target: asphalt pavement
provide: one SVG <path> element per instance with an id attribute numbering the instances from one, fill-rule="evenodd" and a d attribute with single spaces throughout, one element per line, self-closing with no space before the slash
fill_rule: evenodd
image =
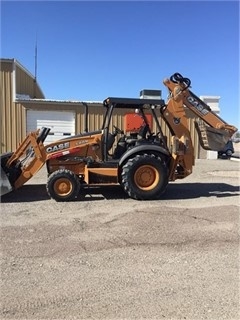
<path id="1" fill-rule="evenodd" d="M 0 217 L 1 257 L 0 293 L 1 297 L 0 319 L 29 319 L 33 320 L 74 319 L 122 320 L 141 319 L 236 320 L 240 319 L 239 289 L 239 179 L 240 161 L 218 159 L 216 160 L 197 160 L 192 176 L 171 183 L 160 201 L 137 201 L 129 198 L 120 187 L 91 188 L 82 192 L 76 201 L 64 203 L 58 203 L 48 197 L 45 185 L 47 176 L 44 168 L 23 187 L 2 197 Z"/>

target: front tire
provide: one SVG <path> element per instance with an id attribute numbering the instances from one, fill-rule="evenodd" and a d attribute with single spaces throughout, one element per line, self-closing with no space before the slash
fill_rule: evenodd
<path id="1" fill-rule="evenodd" d="M 159 199 L 162 194 L 165 190 L 168 183 L 168 178 L 167 169 L 165 164 L 160 157 L 156 157 L 155 155 L 143 154 L 145 155 L 138 155 L 131 159 L 129 159 L 122 169 L 122 185 L 126 193 L 132 198 L 139 200 L 152 200 Z"/>
<path id="2" fill-rule="evenodd" d="M 50 197 L 56 200 L 57 201 L 70 201 L 75 199 L 79 193 L 80 187 L 80 182 L 78 178 L 72 171 L 64 169 L 63 169 L 53 172 L 49 177 L 47 183 L 47 191 Z"/>

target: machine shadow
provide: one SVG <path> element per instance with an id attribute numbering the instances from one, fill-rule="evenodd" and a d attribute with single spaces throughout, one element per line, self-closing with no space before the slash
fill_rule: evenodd
<path id="1" fill-rule="evenodd" d="M 34 184 L 32 185 L 28 184 L 30 185 L 25 185 L 20 188 L 2 196 L 1 198 L 1 202 L 4 203 L 8 203 L 15 202 L 13 203 L 24 202 L 31 202 L 38 201 L 49 200 L 50 198 L 47 193 L 45 184 Z"/>
<path id="2" fill-rule="evenodd" d="M 224 183 L 181 183 L 175 184 L 170 182 L 165 193 L 161 197 L 159 201 L 164 200 L 182 200 L 193 199 L 203 197 L 226 197 L 239 196 L 240 194 L 239 186 L 235 186 Z M 128 199 L 128 196 L 120 186 L 116 186 L 114 187 L 100 187 L 93 191 L 93 193 L 91 189 L 85 192 L 91 196 L 87 200 L 96 200 L 96 193 L 103 195 L 104 199 L 110 200 L 117 199 Z"/>
<path id="3" fill-rule="evenodd" d="M 239 187 L 224 183 L 169 183 L 166 192 L 164 193 L 159 201 L 164 200 L 182 200 L 193 199 L 203 197 L 231 197 L 240 195 Z M 26 185 L 17 190 L 5 195 L 1 199 L 1 203 L 10 203 L 29 202 L 51 200 L 47 193 L 45 184 L 37 184 L 35 185 Z M 128 199 L 128 196 L 120 186 L 105 186 L 103 187 L 95 187 L 83 188 L 80 192 L 79 196 L 73 202 L 107 200 Z"/>
<path id="4" fill-rule="evenodd" d="M 174 182 L 169 184 L 166 191 L 161 199 L 164 200 L 181 200 L 193 199 L 203 197 L 226 197 L 239 196 L 240 194 L 239 186 L 235 186 L 225 183 L 179 183 L 175 184 Z"/>

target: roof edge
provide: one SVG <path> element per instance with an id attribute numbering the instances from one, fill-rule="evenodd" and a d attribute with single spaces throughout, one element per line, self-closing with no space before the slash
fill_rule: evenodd
<path id="1" fill-rule="evenodd" d="M 31 78 L 32 78 L 33 81 L 36 81 L 36 85 L 37 85 L 39 90 L 43 97 L 45 97 L 45 96 L 38 82 L 35 78 L 34 75 L 15 58 L 0 58 L 0 63 L 4 63 L 4 62 L 8 63 L 12 63 L 13 67 L 13 71 L 14 69 L 14 65 L 17 66 L 23 71 Z"/>
<path id="2" fill-rule="evenodd" d="M 14 102 L 32 103 L 45 103 L 49 104 L 52 103 L 73 104 L 103 104 L 103 101 L 86 101 L 68 100 L 64 100 L 46 99 L 30 99 L 32 98 L 26 99 L 28 98 L 24 99 L 18 98 L 14 100 L 16 101 Z"/>

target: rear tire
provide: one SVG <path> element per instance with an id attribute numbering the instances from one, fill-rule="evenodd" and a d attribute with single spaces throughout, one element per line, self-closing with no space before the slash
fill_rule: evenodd
<path id="1" fill-rule="evenodd" d="M 47 191 L 50 197 L 56 200 L 57 201 L 69 201 L 73 200 L 78 196 L 80 188 L 80 182 L 78 178 L 72 171 L 64 169 L 63 169 L 53 172 L 49 177 L 47 183 Z"/>
<path id="2" fill-rule="evenodd" d="M 137 155 L 135 158 L 129 159 L 122 169 L 122 185 L 126 193 L 132 198 L 139 200 L 154 200 L 159 199 L 165 190 L 168 183 L 168 179 L 167 168 L 165 164 L 160 157 L 156 157 L 155 155 L 143 154 L 145 155 Z"/>

